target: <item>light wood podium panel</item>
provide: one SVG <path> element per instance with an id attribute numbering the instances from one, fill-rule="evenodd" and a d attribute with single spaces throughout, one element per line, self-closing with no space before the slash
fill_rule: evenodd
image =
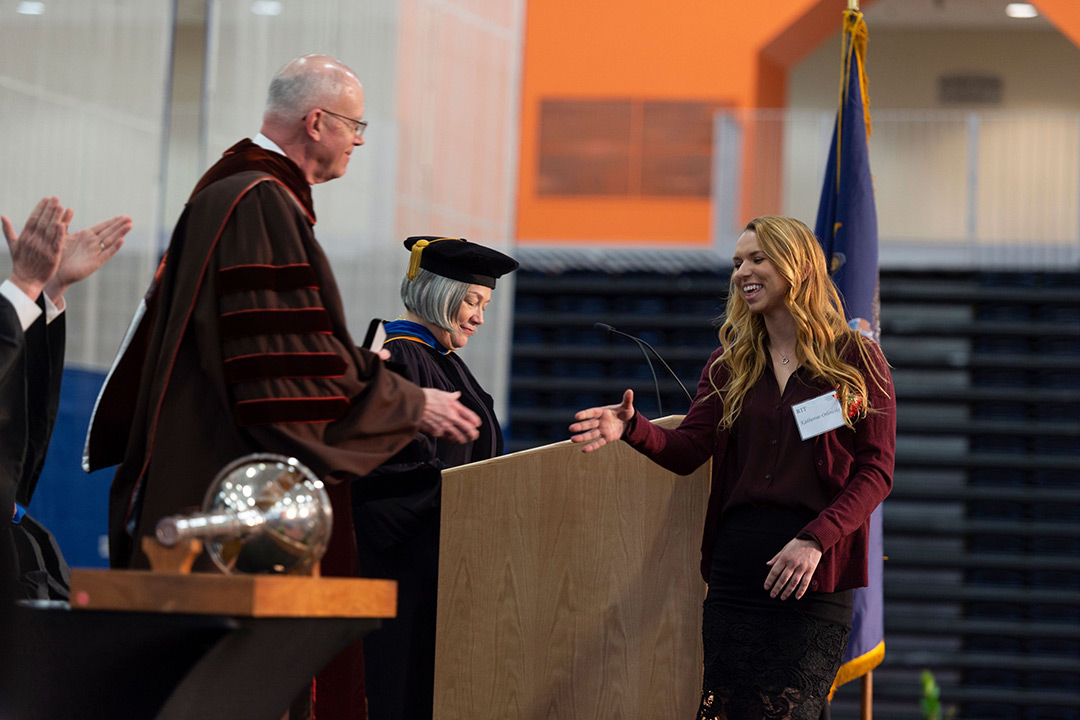
<path id="1" fill-rule="evenodd" d="M 709 463 L 685 478 L 665 471 L 620 441 L 587 455 L 567 441 L 444 471 L 443 480 L 434 720 L 627 720 L 692 718 L 699 705 L 702 653 L 699 621 L 706 586 L 699 575 L 700 541 L 708 493 Z M 660 422 L 673 425 L 681 419 L 673 416 Z"/>

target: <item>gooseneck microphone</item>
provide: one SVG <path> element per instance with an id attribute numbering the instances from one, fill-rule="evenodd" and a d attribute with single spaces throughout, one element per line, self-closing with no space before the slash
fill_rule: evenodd
<path id="1" fill-rule="evenodd" d="M 625 337 L 637 343 L 645 358 L 653 378 L 658 406 L 658 417 L 663 417 L 663 413 L 661 397 L 657 375 L 646 348 L 651 351 L 663 366 L 679 385 L 688 399 L 692 403 L 693 399 L 682 382 L 658 352 L 647 342 L 635 336 L 619 331 L 609 324 L 596 322 L 593 327 L 610 335 L 617 335 Z"/>

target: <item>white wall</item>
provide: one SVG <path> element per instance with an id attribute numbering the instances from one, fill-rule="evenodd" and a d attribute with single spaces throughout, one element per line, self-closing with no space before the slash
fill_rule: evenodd
<path id="1" fill-rule="evenodd" d="M 160 185 L 162 119 L 169 45 L 170 3 L 165 0 L 96 0 L 49 0 L 43 15 L 18 15 L 15 2 L 0 3 L 0 138 L 0 211 L 9 216 L 19 229 L 35 202 L 43 196 L 54 195 L 76 210 L 72 227 L 77 229 L 120 213 L 131 215 L 135 222 L 124 249 L 106 269 L 72 289 L 68 297 L 69 313 L 68 361 L 99 365 L 112 357 L 137 301 L 147 287 L 154 267 L 153 239 Z M 11 269 L 5 247 L 0 259 L 0 272 L 5 278 Z"/>
<path id="2" fill-rule="evenodd" d="M 990 108 L 1005 110 L 1080 110 L 1080 49 L 1054 30 L 977 30 L 877 29 L 868 21 L 867 68 L 872 109 L 966 109 L 986 106 L 941 104 L 938 98 L 938 78 L 943 75 L 974 74 L 1000 76 L 1003 82 L 1002 103 Z M 790 71 L 788 79 L 788 104 L 791 109 L 835 109 L 839 84 L 840 40 L 838 33 Z"/>
<path id="3" fill-rule="evenodd" d="M 505 248 L 512 246 L 524 0 L 407 0 L 368 2 L 349 0 L 283 0 L 279 16 L 254 16 L 251 0 L 179 0 L 178 51 L 172 56 L 172 0 L 48 0 L 43 16 L 17 15 L 14 2 L 0 3 L 0 157 L 0 210 L 20 224 L 39 197 L 54 194 L 77 209 L 75 226 L 120 213 L 132 214 L 136 224 L 123 251 L 103 272 L 72 290 L 68 359 L 101 368 L 111 360 L 133 310 L 149 283 L 160 252 L 197 178 L 231 144 L 258 131 L 269 80 L 278 68 L 301 53 L 322 52 L 338 57 L 356 71 L 365 86 L 366 144 L 355 153 L 346 177 L 315 188 L 316 233 L 335 266 L 353 333 L 361 333 L 370 317 L 394 318 L 401 312 L 398 287 L 409 257 L 400 243 L 409 234 L 446 234 Z M 496 291 L 488 322 L 464 353 L 483 385 L 505 404 L 513 282 L 502 282 Z M 166 120 L 171 126 L 167 153 L 163 154 Z M 8 273 L 7 256 L 0 253 L 0 273 Z"/>
<path id="4" fill-rule="evenodd" d="M 1062 261 L 1076 263 L 1080 250 L 1080 50 L 1054 30 L 920 31 L 870 27 L 867 56 L 873 132 L 870 143 L 884 265 L 1002 265 L 1017 261 L 1027 265 L 1053 266 Z M 839 84 L 839 34 L 789 73 L 790 111 L 783 116 L 785 141 L 785 179 L 783 212 L 814 221 Z M 942 103 L 938 95 L 938 77 L 958 74 L 994 75 L 1002 78 L 1002 102 L 991 105 Z M 928 248 L 953 251 L 927 253 Z"/>

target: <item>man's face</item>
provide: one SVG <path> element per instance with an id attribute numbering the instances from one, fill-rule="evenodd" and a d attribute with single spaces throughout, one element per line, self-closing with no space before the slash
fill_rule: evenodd
<path id="1" fill-rule="evenodd" d="M 318 123 L 319 135 L 313 155 L 316 160 L 316 165 L 312 173 L 312 183 L 319 183 L 338 178 L 345 174 L 351 154 L 356 147 L 364 144 L 363 138 L 357 136 L 355 123 L 336 115 L 359 120 L 364 118 L 363 88 L 358 84 L 347 85 L 345 91 L 332 100 L 327 102 L 323 109 L 338 115 L 321 112 Z"/>

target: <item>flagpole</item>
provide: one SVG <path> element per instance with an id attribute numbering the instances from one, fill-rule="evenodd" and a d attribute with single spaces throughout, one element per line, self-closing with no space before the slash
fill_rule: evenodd
<path id="1" fill-rule="evenodd" d="M 865 673 L 861 679 L 860 708 L 860 720 L 872 720 L 873 714 L 873 672 L 872 670 Z M 849 11 L 854 12 L 859 12 L 859 0 L 847 0 L 847 6 Z"/>
<path id="2" fill-rule="evenodd" d="M 861 679 L 860 708 L 860 720 L 872 720 L 873 714 L 873 671 L 871 670 L 864 674 Z M 850 12 L 859 12 L 859 0 L 847 0 L 847 7 Z"/>
<path id="3" fill-rule="evenodd" d="M 866 141 L 870 133 L 870 120 L 865 93 L 864 60 L 866 33 L 858 0 L 847 0 L 843 16 L 842 69 L 841 86 L 834 138 L 826 171 L 815 231 L 821 241 L 827 257 L 846 257 L 849 266 L 845 269 L 843 260 L 837 269 L 841 274 L 834 278 L 845 296 L 845 309 L 853 326 L 868 335 L 871 330 L 876 336 L 878 252 L 877 222 Z M 858 651 L 841 668 L 836 680 L 849 681 L 861 677 L 859 720 L 873 720 L 873 669 L 881 663 L 885 651 L 881 618 L 881 565 L 870 563 L 870 586 L 862 593 L 856 592 L 852 641 L 858 640 Z M 871 531 L 871 544 L 880 544 L 880 511 L 876 511 L 879 521 Z M 872 293 L 865 279 L 871 271 L 874 281 Z M 845 234 L 837 235 L 843 225 Z"/>
<path id="4" fill-rule="evenodd" d="M 860 720 L 872 720 L 873 714 L 873 672 L 872 670 L 865 673 L 861 679 L 860 708 Z M 847 0 L 847 10 L 853 12 L 859 12 L 859 0 Z"/>
<path id="5" fill-rule="evenodd" d="M 873 714 L 873 671 L 871 670 L 864 674 L 861 679 L 860 716 L 860 720 L 872 720 Z M 855 12 L 859 12 L 859 0 L 848 0 L 847 5 L 849 11 Z"/>
<path id="6" fill-rule="evenodd" d="M 873 671 L 871 670 L 864 674 L 861 679 L 860 708 L 860 720 L 872 720 L 873 714 Z M 847 6 L 849 11 L 854 12 L 859 12 L 859 0 L 847 0 Z"/>

